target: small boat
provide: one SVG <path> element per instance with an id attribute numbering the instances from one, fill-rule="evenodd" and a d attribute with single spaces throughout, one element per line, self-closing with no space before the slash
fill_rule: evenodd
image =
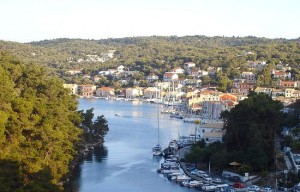
<path id="1" fill-rule="evenodd" d="M 153 156 L 162 156 L 163 155 L 163 151 L 160 145 L 158 143 L 155 147 L 154 146 L 152 150 L 153 152 Z"/>
<path id="2" fill-rule="evenodd" d="M 115 116 L 122 116 L 118 113 L 115 113 Z"/>

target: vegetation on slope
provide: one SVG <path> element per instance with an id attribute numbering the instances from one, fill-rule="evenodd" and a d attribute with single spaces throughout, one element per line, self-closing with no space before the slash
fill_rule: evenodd
<path id="1" fill-rule="evenodd" d="M 43 68 L 35 65 L 26 65 L 4 53 L 0 54 L 0 86 L 2 91 L 0 93 L 0 191 L 58 191 L 62 189 L 60 183 L 68 171 L 68 167 L 71 161 L 77 153 L 76 149 L 76 145 L 79 141 L 82 130 L 78 128 L 82 120 L 82 116 L 77 110 L 77 101 L 62 85 L 62 81 L 52 77 L 47 76 Z"/>

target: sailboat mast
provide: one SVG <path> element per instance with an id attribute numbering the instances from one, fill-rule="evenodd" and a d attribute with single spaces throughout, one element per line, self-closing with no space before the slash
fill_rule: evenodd
<path id="1" fill-rule="evenodd" d="M 159 141 L 159 106 L 157 106 L 157 120 L 158 130 L 157 128 L 158 134 L 158 144 L 160 144 Z"/>

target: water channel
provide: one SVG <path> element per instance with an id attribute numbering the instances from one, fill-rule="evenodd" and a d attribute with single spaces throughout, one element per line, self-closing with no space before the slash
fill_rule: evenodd
<path id="1" fill-rule="evenodd" d="M 171 139 L 177 139 L 179 135 L 187 135 L 193 133 L 195 129 L 194 124 L 186 123 L 179 119 L 170 118 L 169 115 L 159 114 L 159 127 L 158 124 L 158 117 L 157 112 L 162 107 L 161 105 L 146 103 L 135 101 L 116 101 L 96 99 L 79 99 L 79 109 L 87 109 L 94 108 L 95 117 L 103 114 L 108 121 L 109 127 L 109 131 L 105 138 L 104 146 L 91 152 L 86 159 L 81 162 L 71 181 L 71 185 L 72 191 L 87 192 L 94 192 L 98 191 L 109 192 L 116 192 L 120 191 L 127 192 L 159 192 L 157 191 L 170 192 L 197 191 L 194 189 L 190 189 L 182 187 L 168 180 L 156 172 L 159 166 L 161 160 L 152 156 L 152 147 L 157 144 L 158 126 L 159 128 L 160 142 L 163 147 L 166 147 Z M 121 116 L 115 116 L 116 112 Z"/>

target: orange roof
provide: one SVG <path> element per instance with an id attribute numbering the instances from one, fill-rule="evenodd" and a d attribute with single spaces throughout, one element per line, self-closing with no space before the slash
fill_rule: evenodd
<path id="1" fill-rule="evenodd" d="M 292 84 L 292 85 L 296 83 L 293 81 L 281 81 L 281 84 Z"/>
<path id="2" fill-rule="evenodd" d="M 114 89 L 110 87 L 100 87 L 102 88 L 98 88 L 98 90 L 105 91 L 112 91 Z"/>
<path id="3" fill-rule="evenodd" d="M 285 75 L 285 72 L 283 71 L 275 71 L 275 75 Z"/>
<path id="4" fill-rule="evenodd" d="M 221 95 L 220 98 L 222 100 L 234 100 L 234 101 L 238 98 L 236 96 L 229 94 L 223 94 L 225 95 Z"/>

